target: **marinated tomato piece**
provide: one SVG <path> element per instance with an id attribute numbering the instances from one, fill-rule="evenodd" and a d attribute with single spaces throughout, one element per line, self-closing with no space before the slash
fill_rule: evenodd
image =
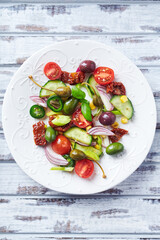
<path id="1" fill-rule="evenodd" d="M 72 119 L 68 124 L 67 124 L 63 126 L 57 126 L 52 123 L 52 121 L 55 117 L 56 119 L 56 116 L 52 115 L 50 116 L 49 117 L 49 121 L 48 122 L 51 127 L 57 131 L 61 132 L 65 132 L 66 131 L 70 128 L 71 128 L 71 127 L 73 123 Z"/>
<path id="2" fill-rule="evenodd" d="M 85 78 L 85 74 L 82 72 L 78 72 L 70 73 L 63 71 L 62 72 L 61 77 L 61 81 L 65 82 L 63 83 L 69 83 L 67 84 L 74 85 L 80 83 L 82 83 L 83 82 Z"/>
<path id="3" fill-rule="evenodd" d="M 115 135 L 113 136 L 109 136 L 109 139 L 113 142 L 111 143 L 118 142 L 126 133 L 127 135 L 128 131 L 124 129 L 119 128 L 116 128 L 111 130 Z"/>
<path id="4" fill-rule="evenodd" d="M 33 129 L 34 141 L 36 145 L 42 146 L 46 145 L 47 141 L 46 143 L 45 134 L 45 125 L 43 121 L 39 121 L 39 122 L 33 125 Z"/>
<path id="5" fill-rule="evenodd" d="M 65 82 L 63 83 L 68 83 L 69 75 L 69 73 L 65 71 L 62 71 L 61 76 L 61 81 Z"/>
<path id="6" fill-rule="evenodd" d="M 107 93 L 109 93 L 115 95 L 126 95 L 126 90 L 124 86 L 121 82 L 112 82 L 108 84 L 106 89 Z"/>

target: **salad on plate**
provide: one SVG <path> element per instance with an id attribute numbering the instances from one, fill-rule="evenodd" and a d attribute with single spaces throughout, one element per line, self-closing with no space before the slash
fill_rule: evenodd
<path id="1" fill-rule="evenodd" d="M 106 174 L 101 166 L 100 161 L 102 154 L 115 155 L 123 151 L 125 147 L 119 142 L 122 137 L 128 133 L 128 131 L 119 127 L 117 120 L 118 117 L 122 124 L 127 124 L 134 114 L 134 111 L 132 103 L 126 94 L 125 86 L 120 82 L 115 81 L 113 69 L 103 66 L 96 67 L 96 62 L 89 60 L 84 60 L 79 66 L 76 72 L 70 73 L 62 70 L 58 64 L 54 62 L 48 62 L 44 68 L 44 73 L 49 80 L 42 86 L 34 80 L 34 76 L 29 76 L 29 79 L 35 83 L 40 89 L 39 95 L 35 96 L 30 96 L 30 98 L 35 104 L 30 109 L 30 114 L 32 118 L 41 119 L 33 125 L 33 134 L 35 144 L 44 148 L 45 154 L 49 162 L 53 164 L 52 170 L 57 170 L 69 172 L 75 172 L 80 178 L 88 178 L 94 173 L 94 164 L 97 164 L 101 169 L 103 174 L 102 177 L 106 179 Z"/>

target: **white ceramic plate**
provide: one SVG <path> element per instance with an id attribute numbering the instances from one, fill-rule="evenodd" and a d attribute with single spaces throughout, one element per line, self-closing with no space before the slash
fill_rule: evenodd
<path id="1" fill-rule="evenodd" d="M 138 68 L 126 57 L 118 51 L 101 43 L 81 40 L 74 40 L 61 42 L 47 47 L 37 52 L 32 56 L 21 66 L 12 79 L 7 89 L 4 100 L 3 109 L 3 125 L 6 139 L 11 152 L 18 165 L 22 168 L 24 172 L 37 182 L 48 188 L 61 192 L 75 194 L 88 194 L 100 192 L 108 189 L 120 183 L 136 170 L 143 161 L 148 153 L 152 143 L 155 131 L 156 121 L 156 111 L 154 99 L 150 88 L 146 80 Z M 44 84 L 48 80 L 43 72 L 43 67 L 47 62 L 52 61 L 58 63 L 63 70 L 71 72 L 75 71 L 81 61 L 86 59 L 90 59 L 96 62 L 97 66 L 106 66 L 112 68 L 115 73 L 115 77 L 116 81 L 121 81 L 126 86 L 127 94 L 133 104 L 135 111 L 133 119 L 126 125 L 121 126 L 129 131 L 129 134 L 123 137 L 122 142 L 125 147 L 124 153 L 115 157 L 104 154 L 100 161 L 107 175 L 106 179 L 102 179 L 102 174 L 95 164 L 95 172 L 91 178 L 87 179 L 83 179 L 79 177 L 74 173 L 67 173 L 59 171 L 50 171 L 51 165 L 47 160 L 44 154 L 44 149 L 35 145 L 33 140 L 32 125 L 38 121 L 30 117 L 29 110 L 33 103 L 28 97 L 32 95 L 38 95 L 39 91 L 38 87 L 28 79 L 28 75 L 32 75 L 39 83 Z"/>

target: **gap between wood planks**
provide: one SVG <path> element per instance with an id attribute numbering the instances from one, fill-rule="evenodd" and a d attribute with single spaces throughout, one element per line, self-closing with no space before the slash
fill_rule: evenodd
<path id="1" fill-rule="evenodd" d="M 126 240 L 126 236 L 127 237 L 130 239 L 137 240 L 149 240 L 160 239 L 160 234 L 158 233 L 149 234 L 144 233 L 138 234 L 140 233 L 133 233 L 135 234 L 129 233 L 116 233 L 112 234 L 100 233 L 86 233 L 88 234 L 82 233 L 72 233 L 68 234 L 64 233 L 58 233 L 60 234 L 54 233 L 36 233 L 32 232 L 34 233 L 14 233 L 16 234 L 10 233 L 0 233 L 1 236 L 4 236 L 16 239 L 18 235 L 18 237 L 24 237 L 24 240 L 33 239 L 34 239 L 34 237 L 38 240 L 38 237 L 43 240 L 44 239 L 66 240 L 66 239 L 71 240 L 69 239 L 73 240 L 73 238 L 77 240 L 92 240 L 90 239 L 101 240 L 102 239 L 107 240 L 105 239 L 111 240 L 115 238 L 115 236 L 117 240 Z M 6 239 L 0 239 L 1 240 L 8 240 Z"/>
<path id="2" fill-rule="evenodd" d="M 34 2 L 30 0 L 1 0 L 0 3 L 1 4 L 10 4 L 12 3 L 17 4 L 21 4 L 25 3 L 30 4 L 40 4 L 38 3 L 45 4 L 52 4 L 56 5 L 65 4 L 65 5 L 72 4 L 72 5 L 77 4 L 81 5 L 90 4 L 95 4 L 95 0 L 86 0 L 88 1 L 82 0 L 60 0 L 62 1 L 55 0 L 35 0 Z M 97 0 L 96 3 L 97 4 L 113 5 L 118 4 L 122 5 L 125 4 L 135 5 L 136 4 L 156 4 L 160 2 L 160 0 L 135 0 L 137 1 L 131 0 L 121 0 L 123 1 L 117 0 L 113 0 L 115 1 L 109 0 L 106 3 L 106 0 Z M 56 2 L 58 1 L 58 3 Z"/>
<path id="3" fill-rule="evenodd" d="M 108 195 L 103 194 L 103 192 L 98 193 L 94 194 L 86 195 L 88 194 L 81 195 L 61 193 L 60 191 L 60 193 L 56 191 L 56 193 L 52 195 L 28 195 L 6 194 L 0 194 L 0 200 L 4 200 L 6 198 L 11 198 L 9 199 L 15 198 L 22 199 L 20 198 L 27 199 L 31 199 L 35 200 L 36 199 L 42 199 L 40 200 L 47 199 L 57 199 L 61 200 L 66 199 L 87 199 L 110 198 L 114 199 L 121 198 L 140 198 L 146 200 L 156 200 L 160 201 L 160 195 L 153 195 L 135 194 L 118 195 L 114 194 Z"/>
<path id="4" fill-rule="evenodd" d="M 81 36 L 79 37 L 85 36 L 83 37 L 88 36 L 107 36 L 107 35 L 114 36 L 120 35 L 129 36 L 141 36 L 154 35 L 159 36 L 160 34 L 159 32 L 115 32 L 117 33 L 113 32 L 49 32 L 51 33 L 47 32 L 1 32 L 0 30 L 0 38 L 1 36 L 5 36 L 7 37 L 9 36 L 18 37 L 16 36 L 20 37 L 31 36 L 29 37 L 36 36 L 38 37 L 40 35 L 41 37 L 60 36 Z"/>

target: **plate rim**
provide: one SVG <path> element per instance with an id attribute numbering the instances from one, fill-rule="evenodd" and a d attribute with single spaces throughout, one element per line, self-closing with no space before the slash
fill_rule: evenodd
<path id="1" fill-rule="evenodd" d="M 111 46 L 101 42 L 93 40 L 75 39 L 73 40 L 65 40 L 53 43 L 46 46 L 33 53 L 33 54 L 29 56 L 13 75 L 8 85 L 5 93 L 4 96 L 2 108 L 2 126 L 4 134 L 9 150 L 13 157 L 16 163 L 26 175 L 30 177 L 30 178 L 46 188 L 50 189 L 50 190 L 65 194 L 76 195 L 87 195 L 103 193 L 103 192 L 115 187 L 121 183 L 134 173 L 137 168 L 142 164 L 151 148 L 154 138 L 156 130 L 157 116 L 157 112 L 156 105 L 152 90 L 147 80 L 141 71 L 132 60 L 131 60 L 122 52 Z M 103 190 L 90 192 L 88 193 L 73 193 L 70 191 L 64 191 L 58 188 L 59 189 L 49 187 L 45 184 L 41 183 L 38 181 L 32 176 L 22 168 L 21 164 L 18 162 L 14 156 L 14 153 L 12 153 L 8 139 L 6 137 L 6 129 L 4 126 L 4 120 L 5 122 L 4 115 L 4 108 L 7 97 L 7 95 L 10 89 L 12 83 L 12 79 L 14 79 L 15 75 L 19 73 L 21 67 L 28 62 L 31 57 L 33 57 L 39 53 L 40 53 L 51 47 L 53 47 L 58 44 L 64 44 L 62 43 L 73 42 L 74 44 L 75 40 L 77 42 L 91 42 L 97 44 L 97 43 L 103 45 L 106 49 L 107 47 L 119 53 L 125 57 L 128 61 L 132 63 L 141 74 L 143 78 L 144 78 L 149 90 L 152 95 L 154 105 L 154 109 L 151 109 L 155 112 L 153 123 L 154 121 L 154 131 L 152 131 L 152 136 L 150 136 L 151 140 L 150 141 L 149 149 L 145 156 L 142 160 L 138 162 L 138 166 L 136 165 L 132 171 L 128 171 L 128 174 L 117 183 L 113 184 L 110 186 L 106 188 L 103 186 L 100 187 L 104 189 Z"/>

